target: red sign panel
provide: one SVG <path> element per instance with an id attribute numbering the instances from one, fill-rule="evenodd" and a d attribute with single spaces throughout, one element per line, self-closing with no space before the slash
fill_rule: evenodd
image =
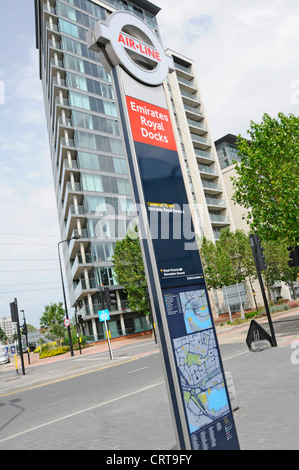
<path id="1" fill-rule="evenodd" d="M 177 151 L 177 148 L 174 136 L 171 122 L 169 112 L 168 110 L 139 100 L 128 96 L 126 96 L 127 105 L 132 132 L 134 141 L 172 150 Z"/>

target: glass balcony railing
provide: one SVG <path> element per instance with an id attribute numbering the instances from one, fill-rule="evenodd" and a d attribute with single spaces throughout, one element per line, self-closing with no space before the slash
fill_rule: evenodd
<path id="1" fill-rule="evenodd" d="M 202 143 L 206 145 L 210 146 L 210 142 L 209 139 L 206 138 L 196 134 L 192 133 L 190 133 L 192 140 L 196 142 Z"/>
<path id="2" fill-rule="evenodd" d="M 181 71 L 186 73 L 190 75 L 193 75 L 191 69 L 181 65 L 177 63 L 174 64 L 176 69 L 181 70 Z"/>
<path id="3" fill-rule="evenodd" d="M 206 197 L 206 203 L 209 205 L 217 206 L 222 207 L 226 207 L 226 204 L 224 200 L 223 199 L 213 198 Z"/>
<path id="4" fill-rule="evenodd" d="M 201 112 L 198 107 L 195 107 L 184 104 L 184 107 L 185 111 L 190 112 L 199 116 L 203 118 L 204 117 L 202 113 Z"/>
<path id="5" fill-rule="evenodd" d="M 70 192 L 78 192 L 82 191 L 82 188 L 81 183 L 77 182 L 67 182 L 66 185 L 67 191 Z"/>
<path id="6" fill-rule="evenodd" d="M 208 181 L 203 181 L 202 179 L 202 182 L 203 188 L 215 190 L 218 190 L 222 191 L 222 190 L 221 186 L 215 183 Z"/>
<path id="7" fill-rule="evenodd" d="M 215 161 L 214 160 L 214 158 L 210 153 L 203 150 L 198 149 L 194 149 L 195 156 L 200 157 L 201 157 Z"/>
<path id="8" fill-rule="evenodd" d="M 218 174 L 215 169 L 208 166 L 198 164 L 199 171 L 201 172 L 208 173 L 212 175 L 218 176 Z"/>
<path id="9" fill-rule="evenodd" d="M 196 93 L 192 94 L 193 93 L 189 93 L 183 90 L 181 90 L 181 94 L 182 96 L 187 98 L 199 104 L 200 104 L 199 98 L 197 97 Z"/>
<path id="10" fill-rule="evenodd" d="M 191 79 L 190 81 L 186 79 L 179 76 L 176 78 L 178 78 L 178 82 L 188 86 L 188 87 L 196 89 L 195 88 L 193 84 Z"/>
<path id="11" fill-rule="evenodd" d="M 210 214 L 209 213 L 211 222 L 224 223 L 228 223 L 229 225 L 230 221 L 229 218 L 227 216 L 215 214 Z"/>

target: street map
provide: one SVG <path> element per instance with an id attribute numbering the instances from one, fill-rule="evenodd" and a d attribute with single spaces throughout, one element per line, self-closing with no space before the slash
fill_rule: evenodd
<path id="1" fill-rule="evenodd" d="M 203 331 L 173 340 L 175 355 L 178 369 L 179 379 L 183 393 L 184 400 L 190 432 L 192 433 L 203 427 L 212 423 L 220 418 L 229 412 L 229 406 L 223 376 L 221 370 L 218 351 L 213 330 L 213 329 Z"/>
<path id="2" fill-rule="evenodd" d="M 207 298 L 205 289 L 200 289 L 198 290 L 182 292 L 179 294 L 187 333 L 192 333 L 206 329 L 212 327 L 212 322 L 209 310 Z"/>

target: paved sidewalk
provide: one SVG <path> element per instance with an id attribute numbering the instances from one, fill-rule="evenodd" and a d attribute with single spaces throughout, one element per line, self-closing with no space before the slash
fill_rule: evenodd
<path id="1" fill-rule="evenodd" d="M 242 450 L 299 450 L 299 410 L 298 397 L 299 391 L 299 320 L 299 309 L 273 315 L 274 328 L 277 333 L 278 347 L 254 353 L 248 351 L 245 341 L 250 321 L 238 326 L 216 326 L 220 346 L 227 352 L 224 356 L 224 369 L 231 372 L 236 390 L 239 410 L 234 413 L 237 431 Z M 12 368 L 0 373 L 0 394 L 4 397 L 23 387 L 38 387 L 46 377 L 48 382 L 52 367 L 38 367 L 42 364 L 49 364 L 56 362 L 61 375 L 58 380 L 65 376 L 65 370 L 69 374 L 82 373 L 83 362 L 87 372 L 86 363 L 91 361 L 80 361 L 80 352 L 75 350 L 75 359 L 69 354 L 37 361 L 28 366 L 25 358 L 26 375 L 16 374 Z M 116 339 L 112 341 L 115 363 L 134 360 L 138 354 L 147 354 L 157 353 L 158 347 L 151 336 L 147 337 L 141 337 Z M 107 342 L 103 342 L 82 351 L 82 358 L 96 355 L 98 368 L 111 366 Z M 71 423 L 75 428 L 90 425 L 90 415 L 81 415 Z M 157 407 L 161 397 L 152 396 L 152 389 L 146 400 Z M 263 317 L 257 321 L 267 329 L 267 318 Z M 141 353 L 137 343 L 145 345 Z M 119 349 L 128 344 L 128 351 L 124 355 L 125 349 Z M 14 397 L 7 396 L 4 400 L 13 401 Z M 165 409 L 161 406 L 160 414 L 164 416 Z M 167 403 L 167 398 L 165 393 L 162 403 Z M 88 448 L 89 441 L 81 445 Z M 57 375 L 52 375 L 53 381 L 57 380 Z M 33 434 L 28 434 L 28 439 L 32 440 Z M 51 425 L 47 431 L 53 432 Z M 163 429 L 163 437 L 168 430 Z M 15 442 L 11 440 L 11 445 L 14 446 Z M 8 443 L 3 444 L 6 449 Z"/>

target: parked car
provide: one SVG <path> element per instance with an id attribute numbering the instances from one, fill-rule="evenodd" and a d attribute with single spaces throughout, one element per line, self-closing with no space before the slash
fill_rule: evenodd
<path id="1" fill-rule="evenodd" d="M 7 348 L 4 348 L 1 344 L 0 346 L 0 364 L 10 363 L 10 360 L 8 353 Z"/>

